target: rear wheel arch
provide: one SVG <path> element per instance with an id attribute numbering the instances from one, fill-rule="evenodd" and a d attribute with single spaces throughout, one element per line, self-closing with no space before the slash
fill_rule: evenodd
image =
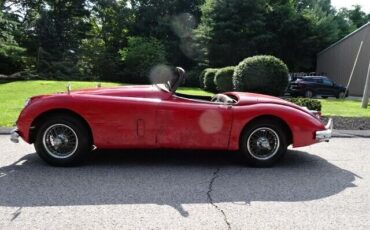
<path id="1" fill-rule="evenodd" d="M 244 128 L 241 134 L 240 139 L 240 151 L 249 165 L 257 167 L 269 167 L 273 166 L 276 162 L 284 156 L 290 143 L 291 135 L 290 129 L 287 129 L 287 125 L 281 118 L 274 116 L 270 116 L 266 115 L 257 117 L 250 121 Z"/>
<path id="2" fill-rule="evenodd" d="M 287 139 L 289 145 L 293 143 L 293 134 L 291 129 L 287 122 L 286 122 L 281 118 L 274 115 L 262 115 L 254 118 L 244 125 L 244 126 L 240 133 L 239 139 L 239 143 L 240 145 L 242 135 L 249 126 L 259 121 L 267 119 L 268 120 L 275 122 L 280 125 L 283 129 Z"/>
<path id="3" fill-rule="evenodd" d="M 94 143 L 92 131 L 90 126 L 86 119 L 81 116 L 81 115 L 71 110 L 67 109 L 53 109 L 44 112 L 38 115 L 32 122 L 31 127 L 29 131 L 30 141 L 30 143 L 34 143 L 36 139 L 36 136 L 40 127 L 47 119 L 51 117 L 56 116 L 64 115 L 69 117 L 73 117 L 77 119 L 88 129 L 92 143 Z"/>

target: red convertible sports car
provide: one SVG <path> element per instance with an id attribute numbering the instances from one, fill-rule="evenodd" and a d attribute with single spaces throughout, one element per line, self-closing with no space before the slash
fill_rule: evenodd
<path id="1" fill-rule="evenodd" d="M 272 166 L 287 150 L 287 146 L 300 147 L 331 139 L 333 125 L 332 120 L 325 126 L 314 112 L 278 98 L 264 95 L 239 92 L 233 92 L 218 94 L 212 97 L 191 96 L 179 94 L 175 91 L 185 78 L 185 72 L 180 68 L 176 68 L 172 77 L 164 82 L 146 86 L 126 86 L 111 88 L 100 88 L 75 91 L 49 95 L 36 96 L 28 99 L 17 121 L 17 128 L 11 132 L 11 140 L 17 143 L 20 136 L 26 143 L 33 143 L 39 156 L 49 164 L 57 166 L 67 166 L 79 164 L 87 157 L 93 148 L 104 149 L 133 149 L 154 148 L 177 149 L 240 150 L 251 165 L 262 167 Z"/>

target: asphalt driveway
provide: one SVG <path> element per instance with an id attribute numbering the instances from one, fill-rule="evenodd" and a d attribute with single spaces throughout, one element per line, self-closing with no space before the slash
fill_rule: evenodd
<path id="1" fill-rule="evenodd" d="M 163 151 L 135 151 L 95 152 L 85 166 L 73 168 L 54 168 L 43 163 L 34 152 L 33 147 L 23 143 L 17 145 L 9 142 L 7 135 L 1 135 L 0 143 L 0 229 L 145 229 L 269 229 L 273 228 L 288 229 L 370 229 L 370 139 L 362 138 L 338 138 L 329 143 L 324 143 L 288 152 L 287 156 L 274 168 L 264 169 L 250 168 L 243 165 L 237 153 L 219 152 Z"/>

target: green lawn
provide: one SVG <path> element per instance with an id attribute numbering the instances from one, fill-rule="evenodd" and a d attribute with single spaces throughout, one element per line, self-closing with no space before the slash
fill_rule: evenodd
<path id="1" fill-rule="evenodd" d="M 0 83 L 0 127 L 5 126 L 9 127 L 13 125 L 17 117 L 23 106 L 25 100 L 31 96 L 66 91 L 66 85 L 70 82 L 64 81 L 15 81 L 17 82 L 5 83 Z M 370 117 L 370 106 L 368 110 L 360 108 L 361 102 L 357 101 L 330 99 L 322 99 L 322 114 L 326 116 L 336 116 L 359 117 Z M 179 93 L 194 95 L 204 95 L 209 96 L 213 94 L 196 88 L 181 87 L 178 91 Z M 97 83 L 95 82 L 77 82 L 75 81 L 71 83 L 73 89 L 89 88 L 96 87 Z M 115 86 L 120 85 L 116 83 L 102 83 L 102 87 Z"/>
<path id="2" fill-rule="evenodd" d="M 320 99 L 320 100 L 322 104 L 322 114 L 325 116 L 334 116 L 355 117 L 369 117 L 370 119 L 370 103 L 368 109 L 362 109 L 361 106 L 361 101 L 348 100 L 330 99 Z"/>

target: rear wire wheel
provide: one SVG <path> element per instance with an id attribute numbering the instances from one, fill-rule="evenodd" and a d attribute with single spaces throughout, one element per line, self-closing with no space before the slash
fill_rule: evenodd
<path id="1" fill-rule="evenodd" d="M 240 146 L 242 152 L 246 159 L 248 164 L 252 166 L 261 167 L 271 167 L 286 153 L 287 149 L 287 135 L 284 131 L 284 129 L 280 123 L 273 120 L 264 118 L 255 121 L 251 124 L 246 127 L 242 134 Z"/>

